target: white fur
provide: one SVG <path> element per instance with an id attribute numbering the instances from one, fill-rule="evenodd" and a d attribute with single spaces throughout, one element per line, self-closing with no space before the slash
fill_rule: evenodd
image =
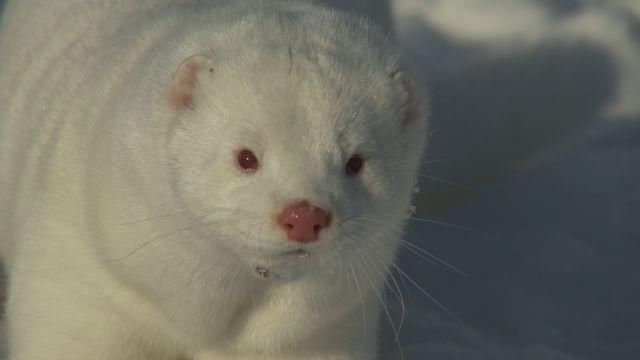
<path id="1" fill-rule="evenodd" d="M 403 125 L 403 118 L 412 102 L 396 74 L 400 67 L 397 51 L 381 30 L 365 20 L 301 2 L 265 1 L 232 6 L 220 1 L 64 1 L 24 0 L 8 2 L 0 33 L 0 231 L 3 256 L 9 270 L 8 332 L 11 360 L 148 359 L 374 359 L 379 295 L 399 241 L 424 140 L 425 124 L 421 115 Z M 306 258 L 279 255 L 301 246 L 289 242 L 272 218 L 287 204 L 303 198 L 332 212 L 332 226 L 322 232 L 320 241 L 305 246 L 312 255 Z M 199 68 L 191 108 L 174 107 L 168 100 L 174 74 L 184 60 L 197 54 L 210 60 L 214 72 Z M 235 165 L 235 150 L 250 147 L 260 159 L 261 168 L 253 175 L 243 174 Z M 351 178 L 344 175 L 344 164 L 354 152 L 367 157 L 362 176 Z M 257 265 L 269 269 L 271 277 L 263 280 L 253 274 Z"/>

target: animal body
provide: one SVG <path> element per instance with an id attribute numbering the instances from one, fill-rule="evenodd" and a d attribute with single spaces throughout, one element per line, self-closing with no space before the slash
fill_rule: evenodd
<path id="1" fill-rule="evenodd" d="M 373 359 L 376 355 L 377 319 L 381 293 L 401 238 L 424 142 L 426 125 L 420 90 L 405 70 L 382 11 L 372 12 L 375 20 L 347 11 L 362 8 L 362 2 L 310 3 L 304 1 L 100 0 L 9 0 L 0 27 L 0 244 L 9 284 L 6 312 L 10 360 L 319 359 Z"/>

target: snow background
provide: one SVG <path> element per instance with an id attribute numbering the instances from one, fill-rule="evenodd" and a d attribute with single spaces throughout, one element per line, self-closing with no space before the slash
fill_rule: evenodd
<path id="1" fill-rule="evenodd" d="M 398 262 L 401 269 L 460 320 L 455 319 L 395 272 L 407 308 L 399 338 L 404 359 L 466 360 L 485 359 L 561 360 L 594 359 L 638 359 L 640 351 L 640 188 L 640 0 L 395 0 L 394 7 L 399 38 L 428 89 L 431 117 L 430 142 L 424 167 L 415 217 L 467 227 L 475 231 L 414 220 L 407 234 L 413 243 L 443 258 L 466 273 L 466 277 L 428 263 L 410 251 L 403 252 Z M 383 313 L 382 359 L 400 359 L 399 347 Z M 398 326 L 402 317 L 401 306 L 390 290 L 387 295 L 392 320 Z M 452 185 L 432 177 L 457 183 Z"/>
<path id="2" fill-rule="evenodd" d="M 394 7 L 401 41 L 429 88 L 432 131 L 426 158 L 445 161 L 426 164 L 422 173 L 465 185 L 465 189 L 424 177 L 416 204 L 419 217 L 465 226 L 481 231 L 487 235 L 412 220 L 409 235 L 413 243 L 437 255 L 464 271 L 467 277 L 428 264 L 407 250 L 400 258 L 400 267 L 460 320 L 453 319 L 408 283 L 408 295 L 401 285 L 408 311 L 400 337 L 405 359 L 640 359 L 640 112 L 640 1 L 540 0 L 397 0 Z M 382 358 L 400 358 L 391 329 L 387 326 Z M 390 291 L 388 297 L 396 324 L 401 320 L 400 307 Z"/>

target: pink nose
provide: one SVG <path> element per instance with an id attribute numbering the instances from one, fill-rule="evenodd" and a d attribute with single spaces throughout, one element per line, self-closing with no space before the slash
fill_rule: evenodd
<path id="1" fill-rule="evenodd" d="M 319 234 L 322 229 L 328 227 L 330 223 L 330 215 L 324 210 L 310 204 L 306 201 L 302 201 L 297 203 L 291 204 L 284 208 L 277 218 L 277 222 L 285 231 L 289 240 L 302 243 L 312 242 L 318 240 Z"/>

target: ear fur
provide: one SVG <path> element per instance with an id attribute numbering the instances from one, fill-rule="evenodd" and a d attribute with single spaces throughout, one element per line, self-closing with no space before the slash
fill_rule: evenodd
<path id="1" fill-rule="evenodd" d="M 198 85 L 198 74 L 203 71 L 214 72 L 213 62 L 210 58 L 204 55 L 194 55 L 184 60 L 180 65 L 174 74 L 169 94 L 169 102 L 172 107 L 177 110 L 181 110 L 193 107 L 193 101 L 194 93 Z"/>
<path id="2" fill-rule="evenodd" d="M 421 103 L 419 95 L 418 95 L 414 81 L 403 71 L 398 71 L 394 76 L 394 80 L 401 85 L 405 95 L 405 101 L 403 104 L 403 108 L 405 112 L 402 121 L 402 127 L 413 121 L 421 115 Z"/>

